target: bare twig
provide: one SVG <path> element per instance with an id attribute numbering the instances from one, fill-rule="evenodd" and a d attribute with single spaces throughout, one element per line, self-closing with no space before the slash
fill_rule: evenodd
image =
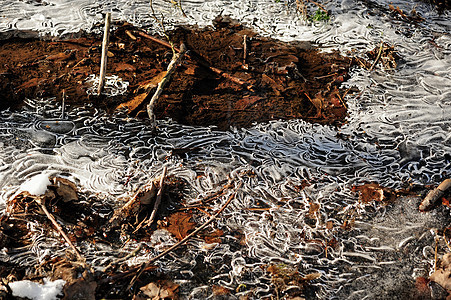
<path id="1" fill-rule="evenodd" d="M 451 188 L 451 179 L 445 179 L 439 186 L 433 190 L 430 191 L 421 203 L 419 207 L 420 212 L 421 211 L 427 211 L 431 209 L 445 193 L 447 190 Z"/>
<path id="2" fill-rule="evenodd" d="M 111 19 L 111 13 L 107 13 L 105 19 L 105 26 L 103 39 L 102 46 L 102 52 L 101 61 L 100 74 L 98 90 L 98 95 L 100 95 L 103 90 L 104 86 L 106 70 L 107 66 L 107 58 L 109 39 L 109 35 Z"/>
<path id="3" fill-rule="evenodd" d="M 149 219 L 147 222 L 147 226 L 150 226 L 154 221 L 161 202 L 161 200 L 164 188 L 164 181 L 166 176 L 167 170 L 167 166 L 164 166 L 163 171 L 160 182 L 159 190 L 157 194 L 153 209 L 153 210 Z"/>
<path id="4" fill-rule="evenodd" d="M 382 41 L 381 43 L 378 54 L 375 60 L 369 70 L 370 71 L 372 71 L 375 66 L 379 60 L 381 56 L 383 48 L 383 44 L 384 44 Z"/>
<path id="5" fill-rule="evenodd" d="M 304 19 L 307 19 L 307 11 L 306 6 L 304 0 L 296 0 L 296 10 L 301 14 Z"/>
<path id="6" fill-rule="evenodd" d="M 126 30 L 125 33 L 133 40 L 137 40 L 136 36 L 135 36 L 128 30 Z"/>
<path id="7" fill-rule="evenodd" d="M 63 89 L 62 94 L 62 102 L 61 115 L 61 119 L 64 119 L 65 117 L 65 102 L 66 94 L 65 89 Z"/>
<path id="8" fill-rule="evenodd" d="M 324 12 L 328 15 L 329 14 L 328 11 L 323 7 L 325 6 L 323 6 L 317 2 L 310 0 L 306 0 L 309 2 L 315 5 Z"/>
<path id="9" fill-rule="evenodd" d="M 156 15 L 153 5 L 153 1 L 151 0 L 150 1 L 150 6 L 153 18 L 154 18 L 156 22 L 160 25 L 163 35 L 165 36 L 169 43 L 170 47 L 172 50 L 174 56 L 176 53 L 175 46 L 173 42 L 170 38 L 165 28 L 163 15 L 162 14 L 160 20 Z"/>
<path id="10" fill-rule="evenodd" d="M 110 263 L 105 269 L 106 270 L 107 270 L 115 265 L 116 265 L 120 263 L 125 261 L 130 258 L 136 256 L 138 252 L 142 249 L 142 244 L 139 244 L 137 248 L 130 253 L 124 257 L 118 259 Z"/>
<path id="11" fill-rule="evenodd" d="M 140 188 L 133 196 L 130 200 L 126 202 L 123 206 L 115 211 L 113 216 L 110 220 L 109 223 L 114 227 L 119 225 L 123 219 L 127 217 L 132 209 L 134 205 L 141 204 L 149 204 L 154 194 L 155 186 L 154 182 L 152 180 L 150 183 L 150 188 L 148 184 L 144 188 Z"/>
<path id="12" fill-rule="evenodd" d="M 232 193 L 224 205 L 206 222 L 184 238 L 180 241 L 169 248 L 165 251 L 158 255 L 152 258 L 148 261 L 142 265 L 137 273 L 131 281 L 128 287 L 128 291 L 132 288 L 137 279 L 141 276 L 145 269 L 146 269 L 154 262 L 172 251 L 182 245 L 186 242 L 192 237 L 204 229 L 210 224 L 221 214 L 234 198 L 237 192 L 237 190 L 241 188 L 242 183 L 241 181 L 234 193 Z"/>
<path id="13" fill-rule="evenodd" d="M 173 57 L 169 65 L 168 66 L 166 75 L 164 77 L 158 85 L 157 89 L 154 94 L 152 98 L 147 106 L 147 112 L 154 130 L 156 126 L 155 122 L 156 123 L 155 117 L 153 111 L 155 104 L 158 99 L 163 91 L 164 87 L 169 81 L 176 68 L 176 67 L 180 62 L 184 55 L 186 51 L 186 46 L 182 43 L 179 53 L 174 53 Z"/>
<path id="14" fill-rule="evenodd" d="M 84 262 L 85 262 L 85 260 L 78 250 L 73 244 L 62 228 L 57 222 L 53 216 L 47 209 L 45 205 L 45 199 L 42 198 L 44 197 L 39 197 L 35 198 L 35 200 L 40 206 L 48 218 L 56 228 L 57 230 L 61 235 L 64 239 L 74 251 L 79 261 Z"/>
<path id="15" fill-rule="evenodd" d="M 243 65 L 246 65 L 247 59 L 247 35 L 244 35 L 243 40 Z"/>

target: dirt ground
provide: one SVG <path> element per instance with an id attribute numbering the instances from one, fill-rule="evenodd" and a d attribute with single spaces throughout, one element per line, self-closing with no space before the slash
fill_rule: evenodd
<path id="1" fill-rule="evenodd" d="M 155 112 L 158 119 L 169 117 L 182 124 L 207 126 L 214 125 L 224 131 L 231 126 L 246 127 L 255 122 L 263 122 L 271 120 L 300 118 L 313 122 L 338 125 L 345 121 L 346 105 L 343 100 L 346 90 L 340 89 L 341 83 L 346 80 L 353 60 L 335 53 L 323 53 L 308 42 L 286 43 L 261 36 L 230 19 L 221 17 L 215 20 L 215 27 L 203 29 L 192 28 L 181 28 L 169 33 L 176 46 L 183 42 L 189 50 L 157 103 Z M 22 39 L 16 38 L 0 41 L 0 109 L 10 108 L 15 109 L 20 108 L 25 98 L 56 97 L 56 101 L 62 101 L 64 90 L 66 105 L 77 106 L 88 103 L 111 112 L 121 103 L 126 103 L 125 107 L 132 116 L 148 117 L 143 108 L 153 94 L 151 87 L 158 83 L 172 58 L 172 49 L 150 39 L 138 29 L 126 24 L 115 24 L 110 39 L 107 75 L 115 75 L 128 82 L 129 86 L 125 94 L 113 97 L 88 95 L 86 91 L 90 86 L 86 79 L 91 74 L 99 74 L 101 50 L 101 37 L 85 35 L 75 39 L 54 40 Z"/>

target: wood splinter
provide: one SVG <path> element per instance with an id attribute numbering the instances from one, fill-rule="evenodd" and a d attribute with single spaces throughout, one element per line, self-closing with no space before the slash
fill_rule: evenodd
<path id="1" fill-rule="evenodd" d="M 434 207 L 435 205 L 445 193 L 447 190 L 451 188 L 451 179 L 446 179 L 436 188 L 430 191 L 429 192 L 421 203 L 419 207 L 420 212 L 421 211 L 427 211 Z"/>
<path id="2" fill-rule="evenodd" d="M 111 17 L 111 13 L 107 13 L 105 19 L 105 26 L 103 40 L 102 45 L 102 49 L 101 62 L 99 80 L 98 91 L 97 91 L 99 96 L 103 90 L 105 81 L 106 70 L 107 66 L 107 57 L 108 51 L 109 37 L 110 31 Z"/>
<path id="3" fill-rule="evenodd" d="M 247 63 L 247 35 L 244 35 L 243 38 L 243 65 L 246 65 Z"/>

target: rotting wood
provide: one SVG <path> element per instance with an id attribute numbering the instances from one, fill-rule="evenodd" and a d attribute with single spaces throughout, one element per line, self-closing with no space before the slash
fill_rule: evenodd
<path id="1" fill-rule="evenodd" d="M 102 50 L 101 63 L 99 79 L 98 91 L 97 91 L 99 96 L 103 90 L 105 81 L 106 70 L 107 66 L 108 46 L 109 42 L 109 38 L 111 19 L 111 13 L 107 13 L 105 19 L 105 24 L 103 40 L 102 45 Z"/>
<path id="2" fill-rule="evenodd" d="M 218 75 L 235 83 L 241 86 L 243 86 L 250 91 L 254 92 L 254 86 L 246 81 L 242 79 L 236 77 L 222 70 L 215 67 L 211 66 L 202 59 L 194 59 L 194 57 L 188 54 L 184 54 L 189 60 L 202 66 L 209 69 Z M 148 39 L 164 46 L 172 49 L 172 46 L 168 43 L 164 41 L 149 35 L 144 32 L 140 31 L 136 31 L 137 34 Z M 180 52 L 180 49 L 174 47 L 174 51 Z M 199 57 L 201 55 L 197 54 Z"/>
<path id="3" fill-rule="evenodd" d="M 445 193 L 447 190 L 451 188 L 451 179 L 445 179 L 438 187 L 430 191 L 421 203 L 419 207 L 420 212 L 421 211 L 427 211 L 433 208 L 440 199 Z"/>
<path id="4" fill-rule="evenodd" d="M 130 276 L 135 273 L 135 275 L 131 281 L 127 289 L 130 290 L 136 281 L 142 274 L 144 272 L 151 269 L 155 269 L 151 265 L 152 263 L 171 252 L 188 241 L 192 237 L 204 229 L 214 221 L 225 209 L 231 202 L 235 197 L 237 192 L 241 187 L 243 183 L 240 182 L 236 189 L 234 193 L 231 194 L 225 204 L 207 221 L 183 239 L 172 246 L 165 251 L 147 261 L 140 266 L 128 270 L 125 274 L 123 273 L 118 274 L 102 280 L 101 279 L 100 284 L 107 283 L 119 279 L 125 278 Z"/>
<path id="5" fill-rule="evenodd" d="M 172 60 L 168 66 L 166 74 L 158 85 L 157 89 L 154 94 L 147 106 L 147 112 L 153 128 L 154 130 L 156 126 L 156 122 L 155 117 L 153 110 L 156 102 L 162 93 L 165 86 L 169 81 L 177 66 L 181 61 L 186 51 L 186 46 L 182 43 L 179 53 L 174 53 Z"/>

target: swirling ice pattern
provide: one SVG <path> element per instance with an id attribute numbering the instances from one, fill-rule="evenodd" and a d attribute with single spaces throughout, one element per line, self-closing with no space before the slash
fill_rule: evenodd
<path id="1" fill-rule="evenodd" d="M 436 184 L 450 175 L 451 131 L 451 44 L 449 15 L 439 15 L 423 3 L 415 8 L 427 20 L 414 28 L 398 20 L 392 20 L 385 0 L 359 2 L 344 0 L 329 4 L 333 17 L 329 24 L 307 24 L 301 21 L 285 6 L 273 1 L 182 1 L 187 19 L 167 1 L 154 1 L 157 12 L 163 12 L 169 24 L 183 23 L 207 25 L 221 12 L 248 23 L 261 33 L 285 40 L 298 39 L 313 40 L 325 49 L 356 50 L 356 56 L 376 47 L 383 41 L 394 44 L 402 59 L 396 72 L 354 70 L 348 86 L 357 86 L 363 93 L 360 97 L 348 96 L 349 122 L 339 129 L 309 124 L 299 120 L 261 124 L 248 129 L 219 132 L 214 129 L 184 126 L 168 121 L 159 121 L 157 135 L 153 136 L 143 123 L 120 116 L 111 117 L 89 108 L 69 110 L 66 120 L 61 119 L 60 108 L 52 102 L 29 101 L 29 109 L 18 113 L 0 112 L 0 200 L 5 202 L 24 180 L 43 171 L 71 178 L 88 193 L 94 193 L 112 203 L 160 173 L 163 165 L 168 166 L 168 172 L 185 179 L 189 184 L 186 201 L 190 205 L 223 186 L 229 178 L 243 181 L 243 185 L 234 200 L 214 226 L 225 231 L 222 243 L 210 246 L 195 238 L 186 246 L 189 251 L 172 255 L 158 262 L 161 269 L 174 275 L 181 282 L 183 294 L 197 299 L 211 296 L 211 286 L 217 284 L 235 290 L 241 284 L 247 287 L 236 294 L 258 298 L 273 294 L 270 277 L 264 270 L 266 265 L 282 263 L 295 267 L 303 274 L 318 272 L 322 275 L 315 284 L 319 299 L 372 299 L 376 295 L 382 297 L 400 288 L 399 283 L 429 273 L 433 260 L 429 251 L 435 237 L 428 228 L 446 225 L 447 212 L 419 215 L 416 209 L 419 200 L 415 197 L 401 199 L 389 206 L 359 204 L 351 186 L 371 181 L 396 189 L 409 182 Z M 102 19 L 101 13 L 112 9 L 114 18 L 153 28 L 147 1 L 87 1 L 47 0 L 39 3 L 8 1 L 0 8 L 0 33 L 16 29 L 36 29 L 44 33 L 64 34 L 90 28 Z M 128 243 L 120 251 L 99 243 L 78 245 L 96 269 L 104 268 L 115 259 L 137 248 L 138 244 Z M 60 242 L 43 241 L 38 229 L 31 247 L 8 257 L 12 261 L 36 264 L 45 254 L 41 249 L 64 250 Z M 175 242 L 167 233 L 158 231 L 129 264 L 139 264 Z M 193 282 L 195 269 L 199 264 L 215 270 L 207 285 Z M 172 148 L 201 148 L 182 157 L 170 156 Z M 348 232 L 340 228 L 344 221 L 356 218 L 354 227 Z M 400 0 L 393 4 L 408 12 L 411 2 Z M 210 204 L 218 209 L 232 191 Z M 305 179 L 313 184 L 300 192 L 296 189 Z M 245 246 L 240 246 L 240 241 L 233 233 L 238 231 L 244 235 Z M 338 242 L 336 248 L 324 246 L 334 239 Z M 320 207 L 315 213 L 309 210 L 313 202 Z M 378 283 L 383 275 L 386 290 Z M 266 210 L 258 210 L 263 203 Z M 333 228 L 325 226 L 332 221 Z"/>

